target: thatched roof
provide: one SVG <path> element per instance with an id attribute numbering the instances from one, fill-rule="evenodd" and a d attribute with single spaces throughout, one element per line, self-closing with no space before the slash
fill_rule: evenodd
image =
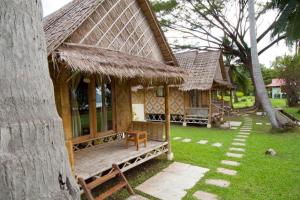
<path id="1" fill-rule="evenodd" d="M 105 0 L 74 0 L 57 11 L 44 18 L 44 28 L 46 39 L 47 48 L 48 56 L 63 43 L 67 40 L 70 35 L 88 19 L 92 14 Z M 169 64 L 176 64 L 176 60 L 161 29 L 156 17 L 151 8 L 151 6 L 148 0 L 136 0 L 145 16 L 154 35 L 158 43 L 160 49 L 165 60 Z"/>
<path id="2" fill-rule="evenodd" d="M 79 71 L 85 73 L 95 73 L 103 75 L 112 76 L 117 77 L 121 79 L 134 79 L 138 81 L 138 83 L 153 82 L 165 82 L 171 84 L 178 84 L 182 83 L 184 78 L 185 74 L 184 70 L 178 67 L 171 66 L 155 61 L 141 57 L 129 55 L 122 52 L 99 48 L 93 46 L 73 44 L 62 44 L 56 51 L 55 62 L 62 62 L 74 72 Z"/>
<path id="3" fill-rule="evenodd" d="M 221 67 L 224 67 L 222 56 L 221 52 L 219 51 L 197 52 L 199 51 L 186 51 L 188 52 L 179 53 L 175 54 L 177 60 L 180 67 L 184 69 L 189 75 L 185 79 L 183 84 L 180 89 L 187 91 L 192 90 L 207 90 L 212 88 L 214 83 L 225 86 L 228 84 L 227 80 L 220 75 L 218 77 L 217 73 L 222 73 Z"/>

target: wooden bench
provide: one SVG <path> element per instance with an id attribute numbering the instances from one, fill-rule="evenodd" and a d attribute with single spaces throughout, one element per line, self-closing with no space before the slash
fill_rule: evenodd
<path id="1" fill-rule="evenodd" d="M 128 192 L 132 195 L 136 194 L 135 193 L 129 184 L 126 178 L 118 166 L 119 165 L 113 164 L 112 166 L 113 170 L 112 172 L 106 175 L 96 179 L 90 183 L 86 183 L 85 180 L 79 177 L 78 181 L 82 188 L 87 199 L 90 200 L 103 200 L 115 193 L 124 188 L 126 188 Z M 92 194 L 92 190 L 97 187 L 114 178 L 117 177 L 120 179 L 118 183 L 112 187 L 95 198 Z"/>
<path id="2" fill-rule="evenodd" d="M 128 148 L 129 141 L 130 142 L 134 142 L 137 149 L 138 151 L 139 149 L 139 143 L 142 142 L 143 142 L 145 147 L 147 146 L 147 132 L 145 131 L 133 130 L 129 130 L 131 131 L 126 131 L 125 134 L 126 147 Z"/>

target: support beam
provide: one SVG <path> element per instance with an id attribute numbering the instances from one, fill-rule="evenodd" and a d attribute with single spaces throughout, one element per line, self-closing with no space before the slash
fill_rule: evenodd
<path id="1" fill-rule="evenodd" d="M 90 83 L 88 84 L 88 88 L 89 92 L 88 93 L 89 111 L 89 115 L 90 131 L 90 136 L 95 138 L 97 134 L 97 121 L 96 104 L 96 91 L 95 78 L 93 75 L 89 77 Z"/>
<path id="2" fill-rule="evenodd" d="M 168 143 L 168 153 L 167 151 L 168 160 L 173 160 L 173 156 L 174 157 L 171 149 L 170 136 L 170 113 L 169 96 L 169 87 L 168 85 L 164 85 L 165 95 L 165 128 L 166 140 Z"/>
<path id="3" fill-rule="evenodd" d="M 63 122 L 63 126 L 65 138 L 65 142 L 67 149 L 70 163 L 72 171 L 74 172 L 74 158 L 73 151 L 72 132 L 72 122 L 71 115 L 72 117 L 71 111 L 71 107 L 69 95 L 69 88 L 67 83 L 64 78 L 60 78 L 60 88 L 61 108 L 61 117 Z"/>
<path id="4" fill-rule="evenodd" d="M 208 121 L 207 128 L 211 128 L 212 118 L 212 92 L 210 88 L 209 93 L 209 112 Z"/>

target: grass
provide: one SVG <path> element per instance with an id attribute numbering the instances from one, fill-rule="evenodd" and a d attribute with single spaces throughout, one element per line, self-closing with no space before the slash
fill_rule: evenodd
<path id="1" fill-rule="evenodd" d="M 198 166 L 209 168 L 210 170 L 194 187 L 188 190 L 184 200 L 194 199 L 193 196 L 194 192 L 201 190 L 214 193 L 221 197 L 221 199 L 236 200 L 277 200 L 286 199 L 293 200 L 300 199 L 300 138 L 300 134 L 298 131 L 285 133 L 270 133 L 270 126 L 262 125 L 256 125 L 255 122 L 267 122 L 267 118 L 260 116 L 252 116 L 254 125 L 252 133 L 247 141 L 247 149 L 244 158 L 240 159 L 233 159 L 241 162 L 241 166 L 235 167 L 222 166 L 219 161 L 226 159 L 225 154 L 230 146 L 230 144 L 238 132 L 238 130 L 228 130 L 212 129 L 193 127 L 171 126 L 171 138 L 177 137 L 192 138 L 192 143 L 183 143 L 179 141 L 172 140 L 172 147 L 175 157 L 175 161 L 180 162 L 187 163 Z M 162 157 L 147 162 L 125 173 L 133 187 L 135 187 L 168 166 L 171 163 Z M 207 178 L 219 178 L 231 181 L 230 187 L 226 189 L 207 185 L 204 183 Z M 225 167 L 231 169 L 236 169 L 238 172 L 237 176 L 227 176 L 216 173 L 217 167 Z M 109 199 L 124 199 L 129 196 L 126 191 L 122 191 Z M 278 154 L 274 157 L 268 156 L 264 153 L 268 148 L 272 148 L 276 150 Z M 202 145 L 195 143 L 201 139 L 208 139 L 210 144 Z M 215 142 L 222 142 L 223 146 L 220 148 L 213 147 L 209 145 Z M 137 191 L 140 194 L 151 199 L 156 199 L 152 197 Z M 232 120 L 242 120 L 242 118 L 232 118 Z"/>
<path id="2" fill-rule="evenodd" d="M 286 99 L 270 99 L 273 107 L 277 108 L 281 108 L 285 111 L 293 116 L 299 120 L 300 120 L 300 107 L 288 107 L 286 103 Z M 246 96 L 239 98 L 239 102 L 237 102 L 233 104 L 234 108 L 239 109 L 237 108 L 242 108 L 249 107 L 254 105 L 254 96 Z M 229 101 L 229 97 L 225 97 L 224 99 Z"/>

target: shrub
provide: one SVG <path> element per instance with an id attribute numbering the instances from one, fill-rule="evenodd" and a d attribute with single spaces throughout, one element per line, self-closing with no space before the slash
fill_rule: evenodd
<path id="1" fill-rule="evenodd" d="M 240 91 L 238 91 L 237 93 L 236 91 L 236 95 L 239 99 L 240 98 L 244 96 L 244 93 Z"/>

